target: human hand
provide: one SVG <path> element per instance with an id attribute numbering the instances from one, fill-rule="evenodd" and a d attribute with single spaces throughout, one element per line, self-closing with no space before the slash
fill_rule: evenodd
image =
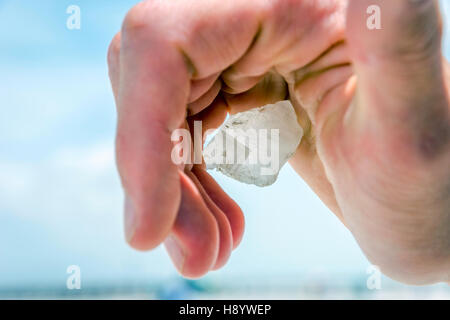
<path id="1" fill-rule="evenodd" d="M 291 90 L 291 94 L 308 116 L 311 129 L 291 163 L 296 170 L 352 232 L 367 257 L 387 275 L 401 281 L 416 284 L 450 281 L 450 125 L 448 91 L 448 67 L 441 54 L 441 24 L 437 1 L 354 0 L 349 2 L 345 44 L 332 50 L 311 65 L 300 71 L 301 75 Z M 366 26 L 366 10 L 371 4 L 380 7 L 382 30 L 369 30 Z M 353 68 L 334 62 L 334 56 L 349 57 Z"/>
<path id="2" fill-rule="evenodd" d="M 355 128 L 343 129 L 344 114 L 357 114 L 350 105 L 355 89 L 355 79 L 350 61 L 366 50 L 352 30 L 362 29 L 365 20 L 358 26 L 348 26 L 349 46 L 345 42 L 345 1 L 273 1 L 269 3 L 257 0 L 244 3 L 234 2 L 199 1 L 192 3 L 147 1 L 136 6 L 127 14 L 122 31 L 113 41 L 109 53 L 110 76 L 118 107 L 117 160 L 126 195 L 126 226 L 128 242 L 137 249 L 150 249 L 164 241 L 175 264 L 182 274 L 189 277 L 196 277 L 223 265 L 242 237 L 244 222 L 240 209 L 218 186 L 205 171 L 198 167 L 181 171 L 170 160 L 170 133 L 193 119 L 203 120 L 204 129 L 219 126 L 228 111 L 232 113 L 284 99 L 289 94 L 298 114 L 300 123 L 306 131 L 306 136 L 291 164 L 353 233 L 368 256 L 376 262 L 394 253 L 398 247 L 410 251 L 411 247 L 402 247 L 401 235 L 406 233 L 399 227 L 386 232 L 396 239 L 384 239 L 380 229 L 391 219 L 400 220 L 398 213 L 407 202 L 402 197 L 394 209 L 383 208 L 384 202 L 366 204 L 362 199 L 375 191 L 354 187 L 367 182 L 368 186 L 377 185 L 382 192 L 389 181 L 376 179 L 387 175 L 375 163 L 379 156 L 370 154 L 368 167 L 374 170 L 372 180 L 364 176 L 348 179 L 349 174 L 356 172 L 357 166 L 342 170 L 347 158 L 335 152 L 345 146 L 346 155 L 367 155 L 359 149 L 372 143 L 376 146 L 383 140 L 359 142 L 350 139 Z M 372 256 L 370 241 L 376 245 L 380 241 L 386 244 Z M 370 214 L 374 228 L 370 229 L 360 217 Z M 368 122 L 358 116 L 359 130 Z M 358 12 L 357 3 L 352 3 L 349 13 Z M 356 74 L 362 69 L 356 58 Z M 448 236 L 448 223 L 441 233 Z M 405 261 L 396 261 L 395 270 Z M 348 191 L 354 192 L 354 197 L 348 197 Z M 366 18 L 364 9 L 360 20 Z M 395 175 L 388 175 L 395 182 Z M 362 207 L 370 212 L 361 212 Z"/>

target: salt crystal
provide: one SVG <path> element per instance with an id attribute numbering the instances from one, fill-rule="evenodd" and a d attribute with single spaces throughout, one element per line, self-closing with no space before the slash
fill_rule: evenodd
<path id="1" fill-rule="evenodd" d="M 302 139 L 303 131 L 297 121 L 297 117 L 291 102 L 287 100 L 233 115 L 225 122 L 203 151 L 204 159 L 208 169 L 214 169 L 238 181 L 263 187 L 271 185 L 275 182 L 282 167 L 295 152 Z"/>

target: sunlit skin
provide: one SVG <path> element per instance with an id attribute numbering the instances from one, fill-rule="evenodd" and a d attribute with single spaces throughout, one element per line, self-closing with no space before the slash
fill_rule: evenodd
<path id="1" fill-rule="evenodd" d="M 353 234 L 368 259 L 390 277 L 407 283 L 423 284 L 450 280 L 450 126 L 447 65 L 442 57 L 440 17 L 436 1 L 382 0 L 238 0 L 142 1 L 128 12 L 121 31 L 112 41 L 108 55 L 111 82 L 117 105 L 118 119 L 116 145 L 117 163 L 125 193 L 125 233 L 130 246 L 140 250 L 148 250 L 164 243 L 179 273 L 190 278 L 197 278 L 224 265 L 241 240 L 244 230 L 244 216 L 239 207 L 201 166 L 179 168 L 171 160 L 172 143 L 170 137 L 173 130 L 188 125 L 194 120 L 202 120 L 204 129 L 215 128 L 223 122 L 227 112 L 233 113 L 290 98 L 306 135 L 290 163 L 299 175 Z M 382 30 L 368 30 L 366 7 L 379 4 L 382 14 Z"/>

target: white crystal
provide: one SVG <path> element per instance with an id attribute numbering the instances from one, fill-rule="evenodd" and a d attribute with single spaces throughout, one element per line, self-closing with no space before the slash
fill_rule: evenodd
<path id="1" fill-rule="evenodd" d="M 214 169 L 238 181 L 263 187 L 273 184 L 276 180 L 280 170 L 296 150 L 302 139 L 303 131 L 297 121 L 297 117 L 291 102 L 287 100 L 233 115 L 225 122 L 203 151 L 204 159 L 208 169 Z"/>

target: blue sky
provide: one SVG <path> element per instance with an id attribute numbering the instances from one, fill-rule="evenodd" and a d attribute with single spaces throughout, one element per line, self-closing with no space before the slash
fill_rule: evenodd
<path id="1" fill-rule="evenodd" d="M 114 164 L 113 143 L 116 115 L 107 76 L 106 51 L 110 40 L 119 29 L 122 18 L 135 1 L 62 1 L 0 0 L 0 60 L 0 256 L 0 287 L 65 285 L 67 265 L 80 265 L 85 284 L 137 281 L 153 281 L 176 278 L 176 273 L 162 249 L 146 253 L 135 252 L 125 244 L 122 232 L 122 194 Z M 237 280 L 256 278 L 277 281 L 282 278 L 296 279 L 317 273 L 333 281 L 340 274 L 363 276 L 369 264 L 349 233 L 306 185 L 289 167 L 285 167 L 275 185 L 262 189 L 240 184 L 218 174 L 214 176 L 245 211 L 247 225 L 244 240 L 225 268 L 206 277 L 206 281 Z M 66 29 L 66 9 L 72 3 L 81 7 L 82 30 Z M 450 12 L 450 4 L 444 3 L 445 12 Z M 450 43 L 446 40 L 446 54 Z"/>

